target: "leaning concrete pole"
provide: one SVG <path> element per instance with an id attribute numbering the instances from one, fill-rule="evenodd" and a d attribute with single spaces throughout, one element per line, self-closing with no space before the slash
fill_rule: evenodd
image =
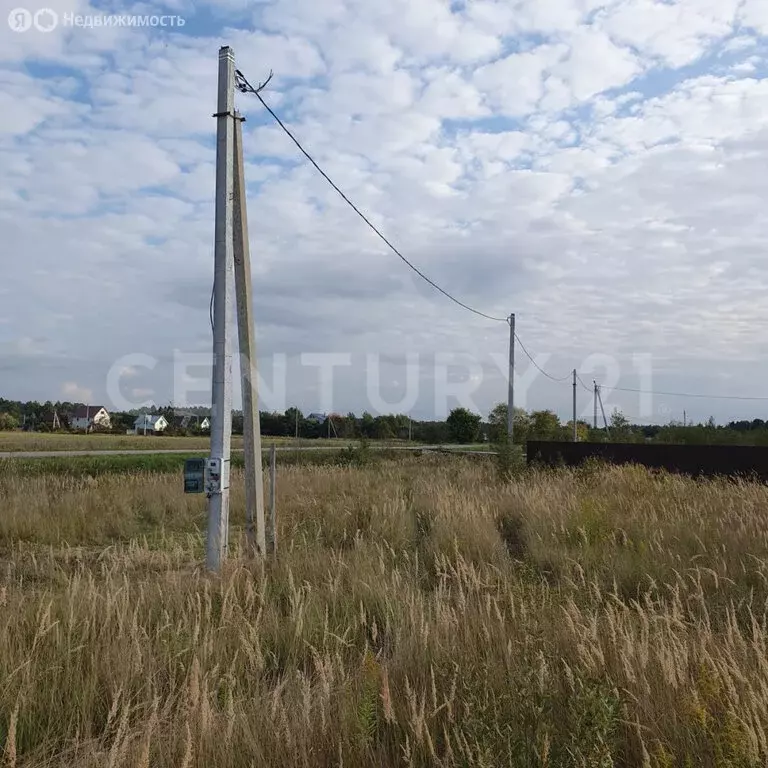
<path id="1" fill-rule="evenodd" d="M 264 499 L 257 370 L 257 363 L 252 305 L 252 282 L 248 230 L 242 134 L 242 123 L 244 119 L 237 115 L 235 121 L 234 260 L 243 412 L 244 462 L 246 506 L 246 531 L 248 547 L 262 555 L 266 553 Z"/>
<path id="2" fill-rule="evenodd" d="M 219 49 L 217 120 L 215 221 L 215 247 L 213 325 L 212 417 L 211 421 L 210 484 L 207 490 L 209 497 L 206 561 L 209 569 L 219 571 L 227 553 L 228 533 L 230 458 L 232 414 L 231 306 L 233 295 L 233 186 L 234 144 L 234 55 L 231 48 L 224 46 Z"/>

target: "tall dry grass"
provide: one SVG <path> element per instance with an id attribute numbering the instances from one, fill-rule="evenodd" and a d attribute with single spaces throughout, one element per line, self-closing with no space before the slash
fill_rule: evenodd
<path id="1" fill-rule="evenodd" d="M 205 436 L 173 436 L 135 435 L 104 433 L 52 433 L 9 431 L 0 433 L 0 452 L 62 451 L 137 450 L 187 449 L 192 450 L 205 449 L 210 446 L 210 438 Z M 242 437 L 233 435 L 233 446 L 242 448 Z"/>
<path id="2" fill-rule="evenodd" d="M 0 431 L 0 453 L 11 452 L 48 452 L 126 450 L 156 451 L 165 449 L 198 451 L 210 448 L 210 436 L 158 435 L 136 435 L 105 433 L 44 433 L 40 432 Z M 349 440 L 333 438 L 329 439 L 321 438 L 309 440 L 278 436 L 262 436 L 262 445 L 266 448 L 272 445 L 287 446 L 298 444 L 302 446 L 342 447 L 350 443 Z M 232 449 L 243 449 L 243 439 L 241 435 L 232 435 Z M 375 442 L 396 444 L 403 441 L 390 440 Z"/>
<path id="3" fill-rule="evenodd" d="M 74 480 L 59 476 L 0 478 L 0 740 L 5 766 L 560 766 L 762 766 L 768 762 L 767 489 L 759 486 L 685 480 L 631 468 L 524 474 L 506 485 L 497 483 L 492 468 L 452 458 L 358 468 L 290 467 L 280 474 L 280 558 L 257 564 L 240 559 L 241 492 L 234 495 L 232 553 L 225 574 L 213 579 L 201 570 L 205 500 L 181 494 L 177 476 L 151 475 Z"/>

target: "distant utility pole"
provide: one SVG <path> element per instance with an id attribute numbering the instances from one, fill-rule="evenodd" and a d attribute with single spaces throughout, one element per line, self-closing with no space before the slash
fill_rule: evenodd
<path id="1" fill-rule="evenodd" d="M 234 266 L 238 327 L 243 411 L 244 463 L 246 506 L 246 532 L 248 547 L 262 555 L 266 553 L 266 540 L 260 421 L 258 402 L 258 384 L 257 361 L 254 333 L 251 267 L 248 228 L 242 133 L 243 118 L 236 113 L 234 123 L 234 255 Z"/>
<path id="2" fill-rule="evenodd" d="M 513 425 L 514 417 L 514 379 L 515 357 L 515 314 L 511 313 L 508 320 L 510 328 L 509 359 L 508 407 L 507 427 L 508 431 L 508 442 L 510 446 L 513 445 L 514 439 Z"/>
<path id="3" fill-rule="evenodd" d="M 686 412 L 684 409 L 683 414 L 683 427 L 686 427 Z"/>
<path id="4" fill-rule="evenodd" d="M 575 368 L 573 371 L 573 441 L 578 443 L 577 420 L 577 371 Z"/>
<path id="5" fill-rule="evenodd" d="M 610 436 L 610 433 L 606 416 L 601 397 L 599 385 L 596 391 L 603 419 L 606 432 L 607 435 Z"/>
<path id="6" fill-rule="evenodd" d="M 597 413 L 598 405 L 598 387 L 597 383 L 593 379 L 593 429 L 597 431 L 597 421 L 598 417 Z"/>
<path id="7" fill-rule="evenodd" d="M 234 52 L 229 46 L 222 46 L 219 51 L 218 91 L 217 112 L 216 169 L 213 329 L 213 350 L 211 440 L 209 467 L 210 484 L 207 490 L 209 496 L 206 562 L 210 570 L 219 571 L 227 550 L 229 501 L 229 488 L 232 410 L 231 308 L 233 288 L 234 166 Z"/>

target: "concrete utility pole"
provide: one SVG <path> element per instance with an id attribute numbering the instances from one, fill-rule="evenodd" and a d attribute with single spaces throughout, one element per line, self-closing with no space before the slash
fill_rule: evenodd
<path id="1" fill-rule="evenodd" d="M 511 313 L 508 320 L 510 328 L 509 357 L 509 372 L 508 395 L 508 416 L 507 420 L 508 436 L 508 442 L 510 446 L 513 445 L 514 437 L 513 427 L 514 417 L 514 379 L 515 357 L 515 314 Z"/>
<path id="2" fill-rule="evenodd" d="M 593 387 L 594 385 L 593 394 L 593 426 L 594 430 L 597 430 L 597 421 L 598 417 L 597 413 L 598 405 L 598 386 L 593 379 Z"/>
<path id="3" fill-rule="evenodd" d="M 230 459 L 232 415 L 231 308 L 233 289 L 234 125 L 234 52 L 229 46 L 222 46 L 219 51 L 217 118 L 215 222 L 214 313 L 211 433 L 211 465 L 214 477 L 209 491 L 208 530 L 206 562 L 209 569 L 219 571 L 227 552 L 228 530 Z"/>
<path id="4" fill-rule="evenodd" d="M 246 508 L 246 535 L 248 547 L 262 555 L 266 552 L 264 497 L 257 369 L 254 324 L 252 314 L 252 281 L 248 229 L 242 134 L 243 118 L 236 114 L 234 125 L 234 263 L 243 410 L 244 462 Z"/>
<path id="5" fill-rule="evenodd" d="M 607 435 L 610 436 L 610 432 L 600 392 L 600 389 L 598 385 L 597 391 L 597 395 L 604 423 L 605 430 Z"/>
<path id="6" fill-rule="evenodd" d="M 575 368 L 573 371 L 573 441 L 578 443 L 577 420 L 577 371 Z"/>

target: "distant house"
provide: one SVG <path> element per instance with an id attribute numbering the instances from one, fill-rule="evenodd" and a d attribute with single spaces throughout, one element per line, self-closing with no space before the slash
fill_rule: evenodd
<path id="1" fill-rule="evenodd" d="M 321 424 L 325 422 L 327 417 L 326 414 L 322 413 L 313 412 L 306 417 L 307 421 L 316 423 Z"/>
<path id="2" fill-rule="evenodd" d="M 153 433 L 161 433 L 168 427 L 168 423 L 163 415 L 145 414 L 140 414 L 134 422 L 134 429 L 137 434 Z"/>
<path id="3" fill-rule="evenodd" d="M 99 427 L 107 429 L 111 428 L 110 415 L 104 407 L 96 405 L 82 405 L 76 407 L 72 413 L 69 420 L 70 427 L 75 430 L 84 431 L 92 431 L 95 427 Z"/>
<path id="4" fill-rule="evenodd" d="M 209 430 L 210 428 L 210 421 L 208 417 L 206 417 L 200 422 L 199 427 L 199 429 L 205 431 Z"/>

